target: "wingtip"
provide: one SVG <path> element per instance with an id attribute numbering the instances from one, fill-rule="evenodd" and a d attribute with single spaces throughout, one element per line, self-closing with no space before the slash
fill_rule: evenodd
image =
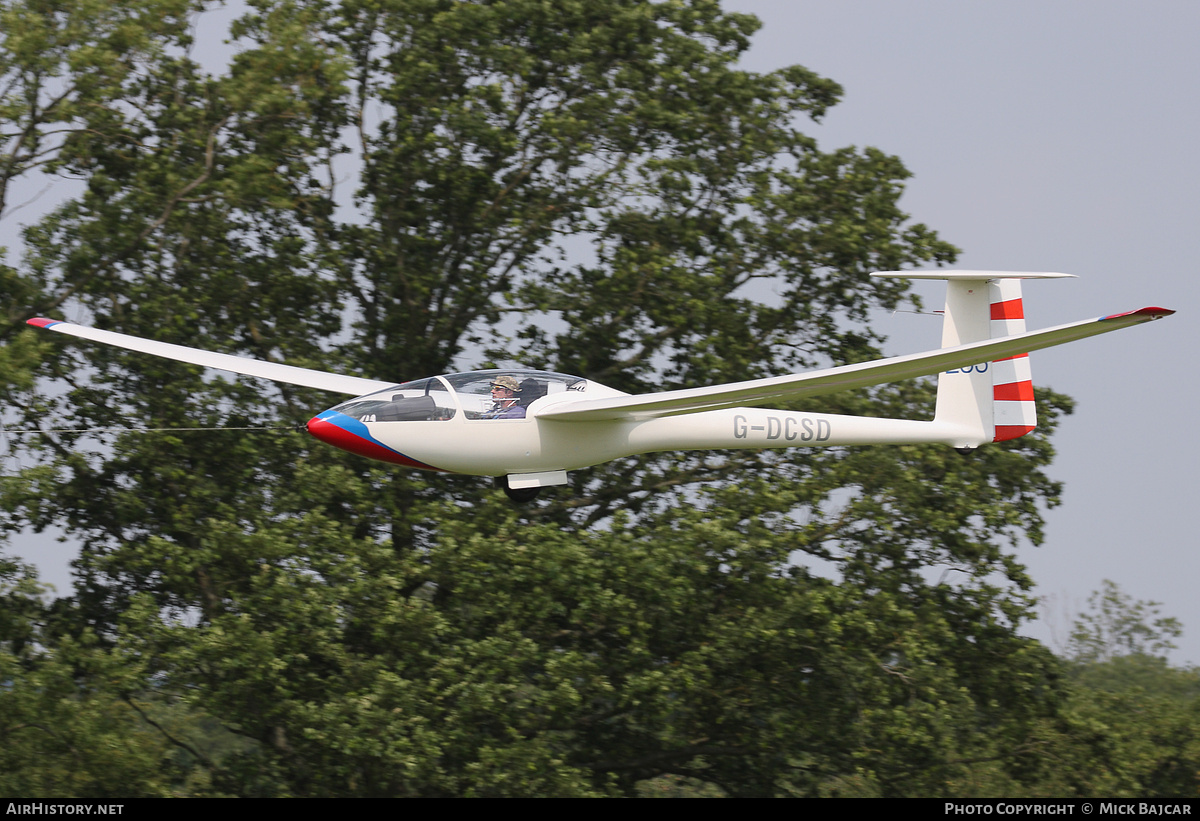
<path id="1" fill-rule="evenodd" d="M 36 317 L 26 320 L 26 324 L 43 328 L 47 328 L 59 323 L 61 321 L 42 317 Z"/>
<path id="2" fill-rule="evenodd" d="M 1136 310 L 1122 313 L 1104 316 L 1101 320 L 1109 320 L 1127 317 L 1142 317 L 1152 320 L 1162 318 L 1174 314 L 1176 311 L 1159 307 L 1146 307 Z"/>

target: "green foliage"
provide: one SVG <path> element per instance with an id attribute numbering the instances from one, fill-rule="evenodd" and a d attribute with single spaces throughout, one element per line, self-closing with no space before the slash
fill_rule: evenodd
<path id="1" fill-rule="evenodd" d="M 56 636 L 46 629 L 49 615 L 41 600 L 42 591 L 28 568 L 0 559 L 0 687 L 0 796 L 109 798 L 132 794 L 167 795 L 167 786 L 160 763 L 166 752 L 165 741 L 139 718 L 135 707 L 121 696 L 132 687 L 141 690 L 147 686 L 142 670 L 127 668 L 96 648 L 94 639 L 86 634 L 78 640 Z"/>
<path id="2" fill-rule="evenodd" d="M 461 511 L 446 507 L 438 544 L 426 552 L 398 554 L 369 540 L 355 544 L 343 528 L 315 513 L 254 535 L 258 564 L 235 589 L 226 588 L 223 613 L 194 626 L 181 614 L 166 620 L 148 597 L 125 613 L 122 646 L 136 657 L 156 653 L 192 706 L 224 717 L 232 729 L 259 742 L 256 755 L 273 758 L 282 767 L 276 794 L 444 795 L 635 794 L 642 782 L 666 773 L 737 795 L 837 792 L 846 773 L 868 773 L 880 794 L 932 793 L 955 771 L 958 750 L 975 748 L 981 722 L 995 733 L 1021 733 L 1024 709 L 1046 710 L 1053 660 L 1032 642 L 975 626 L 1003 677 L 980 663 L 947 606 L 956 596 L 943 584 L 917 613 L 904 595 L 822 580 L 787 562 L 787 550 L 760 521 L 742 522 L 715 499 L 708 513 L 678 511 L 640 524 L 619 516 L 605 528 L 574 534 L 546 522 L 522 521 L 504 501 Z M 224 528 L 223 552 L 233 552 L 246 537 Z"/>
<path id="3" fill-rule="evenodd" d="M 1134 601 L 1110 580 L 1104 580 L 1101 590 L 1094 592 L 1087 601 L 1091 612 L 1081 613 L 1071 633 L 1067 649 L 1067 657 L 1081 665 L 1111 662 L 1121 657 L 1136 656 L 1165 659 L 1166 651 L 1176 648 L 1171 640 L 1182 635 L 1182 626 L 1176 618 L 1159 616 L 1161 603 L 1146 601 Z"/>
<path id="4" fill-rule="evenodd" d="M 1044 788 L 1062 794 L 1180 797 L 1200 797 L 1200 668 L 1171 668 L 1164 653 L 1183 632 L 1177 619 L 1161 617 L 1159 603 L 1133 600 L 1112 581 L 1105 580 L 1101 589 L 1088 597 L 1089 611 L 1079 614 L 1072 631 L 1066 660 L 1072 683 L 1070 702 L 1045 740 L 1049 762 L 1066 761 L 1066 766 L 1047 768 Z"/>

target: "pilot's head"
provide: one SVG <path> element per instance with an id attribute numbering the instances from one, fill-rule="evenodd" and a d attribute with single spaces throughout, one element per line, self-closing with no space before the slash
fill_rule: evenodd
<path id="1" fill-rule="evenodd" d="M 498 404 L 502 404 L 507 407 L 516 402 L 521 390 L 520 385 L 513 376 L 499 376 L 491 381 L 491 396 L 493 401 Z"/>

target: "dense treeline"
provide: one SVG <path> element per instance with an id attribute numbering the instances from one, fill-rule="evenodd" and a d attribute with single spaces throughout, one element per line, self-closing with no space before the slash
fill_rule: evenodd
<path id="1" fill-rule="evenodd" d="M 1194 673 L 1147 668 L 1172 691 L 1105 689 L 1116 719 L 1078 692 L 1091 684 L 1018 630 L 1031 615 L 1030 580 L 1005 547 L 1019 537 L 1041 540 L 1039 506 L 1057 503 L 1048 436 L 1069 400 L 1044 391 L 1041 433 L 965 458 L 937 447 L 650 455 L 574 473 L 573 484 L 517 510 L 483 481 L 382 468 L 285 430 L 332 402 L 320 392 L 202 375 L 197 368 L 36 335 L 22 323 L 33 314 L 63 315 L 139 336 L 387 380 L 510 362 L 580 374 L 625 390 L 689 386 L 872 358 L 878 352 L 869 312 L 908 300 L 901 283 L 868 279 L 869 271 L 952 261 L 955 250 L 897 208 L 906 169 L 876 149 L 823 149 L 799 129 L 836 103 L 841 89 L 799 66 L 760 75 L 736 67 L 757 22 L 707 1 L 253 0 L 233 25 L 229 64 L 210 66 L 192 28 L 209 4 L 192 0 L 0 0 L 0 219 L 13 221 L 26 191 L 46 180 L 79 180 L 78 190 L 25 228 L 20 248 L 0 261 L 0 384 L 9 423 L 46 432 L 12 439 L 0 492 L 4 531 L 59 526 L 82 546 L 74 595 L 46 605 L 27 566 L 0 565 L 0 792 L 16 795 L 987 795 L 1196 793 Z M 908 384 L 830 399 L 821 410 L 920 416 L 931 409 L 929 385 Z M 274 425 L 280 432 L 75 434 L 61 429 Z"/>

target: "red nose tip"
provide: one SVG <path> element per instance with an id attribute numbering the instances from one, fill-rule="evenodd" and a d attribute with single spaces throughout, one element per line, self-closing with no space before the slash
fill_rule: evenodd
<path id="1" fill-rule="evenodd" d="M 330 444 L 336 444 L 328 439 L 328 428 L 333 427 L 330 423 L 318 417 L 314 417 L 307 422 L 306 426 L 309 433 L 317 439 Z"/>
<path id="2" fill-rule="evenodd" d="M 346 451 L 373 458 L 381 458 L 376 451 L 383 450 L 380 446 L 356 434 L 333 422 L 318 416 L 309 420 L 306 426 L 310 434 L 320 441 Z"/>

